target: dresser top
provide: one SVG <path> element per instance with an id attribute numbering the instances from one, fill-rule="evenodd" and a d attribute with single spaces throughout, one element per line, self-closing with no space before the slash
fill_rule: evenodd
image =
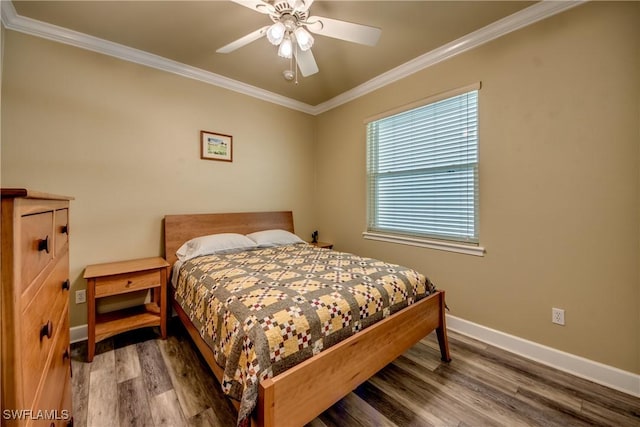
<path id="1" fill-rule="evenodd" d="M 69 196 L 58 195 L 54 194 L 36 191 L 31 190 L 22 188 L 1 188 L 0 193 L 2 198 L 31 198 L 38 199 L 61 200 L 74 200 L 74 198 Z"/>

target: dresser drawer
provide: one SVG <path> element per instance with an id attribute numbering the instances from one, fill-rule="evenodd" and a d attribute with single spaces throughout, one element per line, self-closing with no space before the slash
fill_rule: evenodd
<path id="1" fill-rule="evenodd" d="M 68 317 L 67 311 L 69 296 L 69 292 L 63 284 L 67 281 L 69 276 L 68 259 L 67 252 L 58 262 L 51 273 L 45 280 L 38 292 L 28 304 L 24 304 L 22 313 L 23 323 L 21 337 L 23 352 L 23 358 L 22 362 L 24 371 L 30 374 L 23 376 L 25 402 L 31 402 L 35 395 L 39 381 L 43 374 L 48 356 L 53 347 L 53 343 L 57 340 L 56 334 L 62 329 L 60 323 L 61 319 L 67 321 Z"/>
<path id="2" fill-rule="evenodd" d="M 72 418 L 73 409 L 72 400 L 72 380 L 71 382 L 72 371 L 71 362 L 69 358 L 69 371 L 68 376 L 65 380 L 65 386 L 62 394 L 61 411 L 66 411 L 69 416 L 68 420 L 63 421 L 62 425 L 65 427 L 73 427 Z M 70 343 L 69 345 L 69 352 L 70 350 Z"/>
<path id="3" fill-rule="evenodd" d="M 134 290 L 140 290 L 160 286 L 161 282 L 161 273 L 157 270 L 145 272 L 134 272 L 96 278 L 95 283 L 95 297 L 101 297 L 130 292 Z"/>
<path id="4" fill-rule="evenodd" d="M 44 373 L 45 377 L 41 395 L 34 409 L 45 411 L 52 411 L 57 410 L 56 416 L 59 422 L 55 425 L 64 425 L 62 418 L 65 416 L 62 412 L 63 404 L 67 400 L 63 394 L 61 386 L 69 383 L 70 375 L 70 355 L 69 332 L 69 325 L 68 316 L 64 317 L 56 340 L 50 365 Z M 51 422 L 49 419 L 49 424 L 45 424 L 49 426 Z M 64 392 L 71 392 L 68 389 Z M 69 410 L 70 406 L 65 409 Z M 68 415 L 70 416 L 70 410 Z"/>
<path id="5" fill-rule="evenodd" d="M 21 238 L 20 242 L 21 258 L 21 279 L 22 285 L 21 289 L 24 291 L 53 258 L 54 251 L 53 248 L 54 243 L 53 226 L 53 212 L 50 211 L 32 215 L 26 215 L 21 218 Z"/>
<path id="6" fill-rule="evenodd" d="M 68 209 L 60 209 L 55 211 L 55 227 L 54 231 L 55 237 L 55 256 L 57 256 L 67 243 L 69 230 L 68 225 Z"/>
<path id="7" fill-rule="evenodd" d="M 23 293 L 21 297 L 21 304 L 23 315 L 25 319 L 30 317 L 37 313 L 42 313 L 45 309 L 59 310 L 63 303 L 69 299 L 70 289 L 69 269 L 68 265 L 69 261 L 69 254 L 67 250 L 59 259 L 54 260 L 55 265 L 46 278 L 37 289 L 30 289 L 29 292 Z"/>

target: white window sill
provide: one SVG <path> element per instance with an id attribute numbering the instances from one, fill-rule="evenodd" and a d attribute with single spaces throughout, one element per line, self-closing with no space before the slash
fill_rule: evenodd
<path id="1" fill-rule="evenodd" d="M 363 237 L 367 239 L 414 246 L 440 250 L 478 256 L 484 256 L 485 252 L 484 247 L 473 245 L 466 245 L 462 244 L 423 238 L 397 235 L 371 232 L 363 232 Z"/>

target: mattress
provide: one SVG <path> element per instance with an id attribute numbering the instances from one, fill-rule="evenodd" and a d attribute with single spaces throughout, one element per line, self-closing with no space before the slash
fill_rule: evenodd
<path id="1" fill-rule="evenodd" d="M 175 267 L 174 297 L 213 352 L 216 362 L 224 371 L 221 385 L 224 393 L 240 402 L 238 423 L 248 419 L 257 402 L 259 381 L 279 374 L 380 320 L 433 293 L 435 288 L 428 278 L 415 270 L 377 260 L 303 244 L 281 246 L 202 256 L 190 259 Z"/>

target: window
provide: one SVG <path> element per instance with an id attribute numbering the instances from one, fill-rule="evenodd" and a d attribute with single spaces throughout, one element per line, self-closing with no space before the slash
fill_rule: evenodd
<path id="1" fill-rule="evenodd" d="M 414 241 L 436 239 L 468 244 L 478 244 L 478 90 L 480 84 L 469 87 L 423 102 L 420 106 L 367 122 L 368 228 L 365 237 L 399 235 Z"/>

